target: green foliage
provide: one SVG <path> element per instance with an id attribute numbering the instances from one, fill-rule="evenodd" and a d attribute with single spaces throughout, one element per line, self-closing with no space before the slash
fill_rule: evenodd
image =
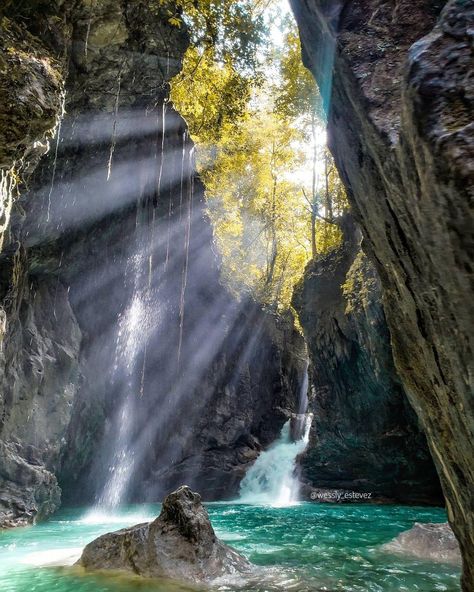
<path id="1" fill-rule="evenodd" d="M 192 44 L 185 57 L 183 72 L 173 80 L 171 97 L 177 108 L 186 119 L 197 146 L 198 167 L 206 187 L 209 215 L 214 226 L 215 238 L 223 259 L 223 273 L 227 283 L 237 294 L 248 291 L 261 301 L 273 307 L 286 308 L 290 306 L 293 288 L 300 278 L 309 259 L 338 245 L 341 240 L 341 233 L 335 221 L 347 204 L 334 164 L 321 139 L 323 128 L 321 102 L 314 80 L 301 62 L 301 49 L 294 25 L 287 28 L 284 48 L 271 47 L 262 18 L 257 15 L 260 0 L 187 2 L 182 0 L 183 19 L 192 30 Z"/>
<path id="2" fill-rule="evenodd" d="M 259 2 L 251 0 L 177 0 L 177 13 L 170 14 L 169 23 L 180 26 L 184 20 L 190 31 L 192 46 L 196 48 L 212 49 L 215 59 L 221 63 L 232 62 L 236 69 L 249 72 L 255 69 L 257 62 L 257 51 L 263 39 L 264 28 L 262 15 L 258 12 Z M 169 0 L 160 0 L 161 5 L 168 5 Z"/>
<path id="3" fill-rule="evenodd" d="M 378 280 L 374 270 L 370 265 L 365 254 L 361 250 L 357 255 L 347 274 L 345 282 L 342 286 L 342 290 L 346 301 L 346 314 L 355 313 L 368 308 L 372 300 L 378 289 Z"/>
<path id="4" fill-rule="evenodd" d="M 314 79 L 309 71 L 304 67 L 301 57 L 301 47 L 296 29 L 292 27 L 285 37 L 286 53 L 282 56 L 280 65 L 281 83 L 276 95 L 275 106 L 277 111 L 283 116 L 293 119 L 298 116 L 304 116 L 306 125 L 313 119 L 323 120 L 323 111 L 319 93 Z"/>
<path id="5" fill-rule="evenodd" d="M 217 241 L 223 256 L 225 276 L 229 285 L 238 291 L 244 286 L 263 302 L 285 307 L 289 305 L 294 283 L 301 275 L 310 254 L 308 219 L 304 212 L 300 188 L 288 175 L 288 171 L 302 163 L 304 156 L 294 148 L 293 143 L 300 139 L 300 132 L 270 110 L 260 110 L 249 113 L 229 135 L 224 134 L 211 167 L 210 155 L 204 175 L 207 189 L 210 216 L 214 226 Z"/>
<path id="6" fill-rule="evenodd" d="M 185 58 L 182 72 L 173 81 L 171 98 L 187 121 L 195 139 L 198 144 L 218 141 L 223 126 L 236 121 L 245 113 L 251 94 L 251 89 L 258 86 L 261 79 L 258 69 L 258 52 L 266 36 L 263 20 L 257 9 L 259 3 L 255 0 L 180 0 L 177 4 L 178 12 L 170 14 L 170 22 L 178 26 L 185 22 L 191 34 L 191 44 Z M 160 0 L 163 4 L 168 0 Z"/>
<path id="7" fill-rule="evenodd" d="M 192 47 L 187 51 L 182 72 L 174 80 L 172 86 L 171 99 L 188 123 L 194 139 L 199 146 L 218 142 L 225 128 L 235 122 L 245 114 L 250 96 L 252 82 L 235 69 L 232 63 L 216 63 L 214 53 L 210 50 L 199 51 L 196 47 Z"/>

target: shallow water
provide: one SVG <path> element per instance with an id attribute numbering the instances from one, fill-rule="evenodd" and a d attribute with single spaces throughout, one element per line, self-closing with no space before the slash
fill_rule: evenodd
<path id="1" fill-rule="evenodd" d="M 409 527 L 416 521 L 445 521 L 445 513 L 440 509 L 394 506 L 358 505 L 336 505 L 303 503 L 284 508 L 280 507 L 220 503 L 208 505 L 210 516 L 218 535 L 262 568 L 252 581 L 219 582 L 216 588 L 221 591 L 264 592 L 296 591 L 359 592 L 459 592 L 459 570 L 452 566 L 401 559 L 381 552 L 378 547 Z M 61 563 L 74 558 L 85 544 L 100 534 L 151 519 L 159 513 L 159 506 L 142 505 L 124 508 L 113 517 L 77 510 L 63 510 L 52 519 L 40 525 L 0 533 L 0 592 L 182 592 L 196 589 L 167 582 L 155 582 L 119 577 L 85 575 L 71 568 L 43 567 L 47 563 Z"/>

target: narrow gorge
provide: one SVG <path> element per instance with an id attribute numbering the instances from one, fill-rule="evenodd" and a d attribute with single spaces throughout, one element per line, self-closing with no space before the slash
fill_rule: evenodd
<path id="1" fill-rule="evenodd" d="M 217 582 L 228 590 L 467 591 L 474 588 L 472 343 L 471 267 L 472 93 L 468 31 L 474 19 L 472 2 L 333 2 L 297 0 L 283 1 L 264 7 L 260 1 L 82 0 L 25 0 L 0 6 L 0 530 L 0 587 L 13 591 L 133 590 L 135 583 L 64 567 L 76 561 L 85 544 L 112 530 L 150 521 L 169 505 L 170 530 L 205 529 L 236 548 L 246 568 Z M 415 536 L 415 550 L 399 552 L 395 539 L 416 524 L 450 522 L 462 553 L 462 583 L 457 544 L 449 529 L 430 531 L 434 545 L 450 543 L 448 559 L 424 558 Z M 155 567 L 148 590 L 192 590 L 193 583 Z M 200 534 L 192 535 L 195 552 L 200 557 Z M 201 573 L 194 584 L 211 581 Z"/>

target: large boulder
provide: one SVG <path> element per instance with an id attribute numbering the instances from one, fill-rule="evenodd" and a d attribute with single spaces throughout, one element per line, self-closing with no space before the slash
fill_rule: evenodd
<path id="1" fill-rule="evenodd" d="M 382 546 L 382 550 L 397 554 L 406 555 L 416 559 L 457 564 L 461 564 L 461 557 L 459 545 L 453 532 L 448 523 L 415 523 L 411 529 L 400 534 L 391 541 Z"/>
<path id="2" fill-rule="evenodd" d="M 103 535 L 86 545 L 78 564 L 88 570 L 106 570 L 131 572 L 144 577 L 162 577 L 201 583 L 213 580 L 221 576 L 249 572 L 252 566 L 245 558 L 217 538 L 206 511 L 202 504 L 200 495 L 191 491 L 189 487 L 183 486 L 167 496 L 163 504 L 162 511 L 157 519 L 152 522 L 141 524 Z"/>

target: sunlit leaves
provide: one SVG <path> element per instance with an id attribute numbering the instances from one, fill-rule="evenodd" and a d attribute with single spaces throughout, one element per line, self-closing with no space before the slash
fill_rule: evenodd
<path id="1" fill-rule="evenodd" d="M 277 111 L 286 117 L 293 118 L 299 115 L 306 118 L 306 123 L 311 120 L 312 113 L 318 120 L 323 121 L 323 113 L 320 95 L 314 79 L 310 72 L 303 65 L 301 57 L 301 48 L 297 31 L 295 27 L 291 27 L 285 38 L 286 51 L 280 62 L 281 83 L 277 92 L 275 104 Z"/>
<path id="2" fill-rule="evenodd" d="M 311 257 L 335 247 L 341 239 L 341 233 L 334 221 L 346 206 L 345 196 L 334 165 L 318 136 L 324 129 L 320 97 L 313 79 L 301 62 L 301 50 L 295 27 L 283 18 L 278 19 L 287 29 L 284 47 L 272 47 L 263 25 L 261 0 L 181 0 L 179 17 L 189 26 L 192 43 L 185 57 L 183 72 L 172 81 L 172 100 L 188 123 L 191 134 L 197 145 L 198 168 L 206 186 L 209 215 L 214 227 L 216 242 L 222 255 L 223 276 L 226 283 L 237 295 L 247 291 L 267 305 L 282 308 L 290 306 L 293 288 Z"/>
<path id="3" fill-rule="evenodd" d="M 301 139 L 300 132 L 272 110 L 251 111 L 229 135 L 223 134 L 212 168 L 203 172 L 207 188 L 210 215 L 214 225 L 217 243 L 223 255 L 224 271 L 228 284 L 238 293 L 243 286 L 264 302 L 282 307 L 289 306 L 294 283 L 301 275 L 310 254 L 308 218 L 302 206 L 301 188 L 291 178 L 291 168 L 300 165 L 304 156 L 293 147 L 296 140 Z"/>
<path id="4" fill-rule="evenodd" d="M 231 62 L 221 63 L 216 61 L 212 50 L 200 50 L 192 46 L 186 53 L 183 71 L 173 80 L 171 98 L 187 121 L 195 141 L 199 144 L 212 144 L 218 141 L 223 132 L 224 127 L 236 121 L 245 114 L 250 96 L 251 81 L 235 70 Z"/>
<path id="5" fill-rule="evenodd" d="M 188 25 L 192 47 L 206 49 L 212 49 L 215 59 L 221 63 L 232 62 L 235 68 L 250 75 L 256 68 L 257 52 L 265 37 L 263 20 L 258 0 L 177 0 L 176 5 L 178 12 L 174 14 L 170 13 L 169 22 L 180 27 L 183 20 Z M 169 7 L 169 0 L 156 0 L 158 4 Z"/>

